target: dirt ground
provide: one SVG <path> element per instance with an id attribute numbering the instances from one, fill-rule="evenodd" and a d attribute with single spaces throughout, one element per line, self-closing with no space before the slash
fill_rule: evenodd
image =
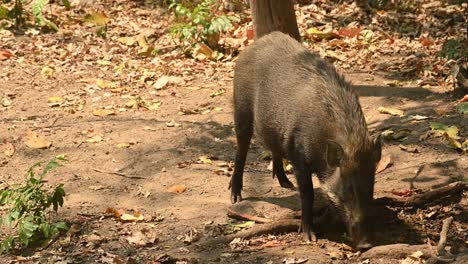
<path id="1" fill-rule="evenodd" d="M 126 61 L 127 68 L 118 74 L 113 67 L 120 64 L 104 57 L 87 58 L 101 54 L 101 50 L 111 49 L 108 42 L 97 40 L 86 50 L 73 50 L 73 59 L 54 57 L 62 55 L 60 47 L 76 41 L 89 43 L 89 39 L 74 40 L 65 34 L 40 37 L 36 35 L 13 36 L 2 32 L 7 47 L 17 47 L 15 59 L 0 61 L 0 96 L 12 100 L 8 106 L 0 106 L 0 140 L 14 144 L 15 152 L 11 158 L 0 153 L 0 186 L 5 187 L 21 181 L 27 169 L 38 161 L 47 161 L 58 155 L 65 155 L 63 166 L 49 173 L 45 178 L 52 187 L 63 182 L 67 195 L 64 206 L 57 217 L 64 219 L 78 231 L 70 235 L 64 235 L 45 249 L 23 252 L 23 256 L 1 256 L 1 263 L 301 263 L 306 260 L 310 263 L 397 263 L 402 259 L 385 258 L 363 260 L 349 246 L 341 231 L 319 234 L 319 242 L 310 244 L 302 242 L 298 233 L 266 236 L 235 244 L 217 243 L 217 238 L 239 223 L 227 217 L 227 208 L 230 204 L 228 186 L 229 176 L 219 172 L 232 164 L 236 150 L 232 116 L 232 61 L 222 62 L 197 61 L 173 55 L 167 61 L 184 61 L 183 66 L 169 63 L 162 66 L 152 58 L 143 59 L 144 68 L 132 67 L 132 58 Z M 384 140 L 383 157 L 391 157 L 392 165 L 376 175 L 375 197 L 394 196 L 395 192 L 413 189 L 424 191 L 467 179 L 468 157 L 450 148 L 438 137 L 419 138 L 430 130 L 429 121 L 458 126 L 460 137 L 467 137 L 467 120 L 456 112 L 454 104 L 457 100 L 448 89 L 424 88 L 409 80 L 400 86 L 388 86 L 395 78 L 378 71 L 366 72 L 342 70 L 358 92 L 370 129 L 378 131 L 407 129 L 411 132 L 405 141 Z M 375 222 L 377 245 L 396 243 L 421 244 L 438 240 L 442 220 L 450 215 L 455 217 L 448 245 L 466 249 L 468 241 L 467 193 L 459 201 L 451 201 L 419 209 L 405 209 L 389 208 L 384 221 Z M 298 197 L 294 191 L 282 189 L 267 168 L 270 161 L 261 159 L 263 148 L 254 142 L 249 153 L 243 194 L 244 198 L 255 198 L 272 202 Z M 146 69 L 180 78 L 158 90 L 148 87 L 142 78 Z M 109 208 L 139 211 L 145 218 L 141 221 L 122 223 L 105 211 Z M 402 118 L 380 113 L 377 108 L 382 106 L 404 110 L 406 116 L 417 115 L 428 116 L 426 120 L 401 122 Z M 33 131 L 53 143 L 48 149 L 29 148 L 24 142 L 28 131 Z M 137 246 L 132 245 L 127 238 L 144 229 L 155 236 L 155 242 Z M 146 102 L 161 102 L 155 111 L 127 103 L 137 96 Z M 120 84 L 115 87 L 103 87 L 95 84 L 98 79 L 111 80 Z M 105 108 L 115 111 L 114 115 L 96 116 L 95 110 Z M 65 99 L 60 104 L 52 105 L 48 99 L 55 96 Z M 168 191 L 172 186 L 186 187 L 181 193 Z M 99 59 L 113 61 L 111 66 L 95 63 Z M 417 153 L 404 151 L 401 146 L 416 147 Z M 54 70 L 52 78 L 43 67 L 48 65 Z M 72 62 L 82 52 L 85 59 Z M 124 58 L 124 50 L 115 52 Z M 50 44 L 41 46 L 46 37 Z M 41 54 L 46 48 L 51 53 Z"/>

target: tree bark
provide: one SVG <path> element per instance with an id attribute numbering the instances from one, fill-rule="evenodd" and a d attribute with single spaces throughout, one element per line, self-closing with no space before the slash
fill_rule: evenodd
<path id="1" fill-rule="evenodd" d="M 289 35 L 299 41 L 301 41 L 300 35 L 294 10 L 294 5 L 292 0 L 251 0 L 251 7 L 255 34 L 255 38 L 259 38 L 273 31 L 280 31 Z"/>

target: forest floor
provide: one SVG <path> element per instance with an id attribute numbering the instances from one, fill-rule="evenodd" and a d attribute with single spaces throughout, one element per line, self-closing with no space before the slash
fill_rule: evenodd
<path id="1" fill-rule="evenodd" d="M 73 229 L 46 246 L 24 251 L 19 255 L 0 256 L 0 263 L 305 263 L 397 263 L 407 257 L 381 256 L 375 259 L 363 259 L 349 245 L 342 230 L 321 234 L 317 243 L 304 243 L 298 233 L 269 235 L 219 244 L 217 238 L 250 227 L 252 223 L 233 220 L 226 215 L 230 203 L 228 185 L 236 147 L 232 115 L 232 82 L 235 53 L 219 61 L 187 58 L 175 46 L 167 33 L 169 16 L 163 8 L 149 8 L 134 1 L 99 2 L 75 6 L 70 12 L 56 6 L 52 13 L 62 16 L 59 33 L 43 34 L 32 27 L 19 36 L 8 30 L 0 30 L 0 109 L 0 139 L 3 147 L 0 153 L 0 189 L 22 182 L 26 171 L 35 163 L 63 155 L 62 166 L 47 174 L 45 179 L 51 187 L 62 183 L 67 194 L 64 205 L 56 217 L 67 221 Z M 466 118 L 456 110 L 462 96 L 453 92 L 453 81 L 447 73 L 451 64 L 434 56 L 446 35 L 427 35 L 424 39 L 393 32 L 374 31 L 376 41 L 364 47 L 358 36 L 336 38 L 336 45 L 331 48 L 330 41 L 306 41 L 310 49 L 331 60 L 354 86 L 358 94 L 370 129 L 381 132 L 390 130 L 403 135 L 395 140 L 388 136 L 384 142 L 382 158 L 387 161 L 376 176 L 375 197 L 399 197 L 427 191 L 457 181 L 467 181 L 468 157 L 458 148 L 431 129 L 431 122 L 458 127 L 458 141 L 463 143 L 468 135 Z M 431 204 L 422 208 L 387 208 L 388 217 L 374 224 L 376 245 L 399 243 L 422 244 L 438 242 L 443 218 L 454 216 L 447 245 L 465 253 L 468 246 L 468 197 L 465 192 L 460 199 Z M 297 200 L 297 192 L 281 188 L 268 169 L 269 161 L 264 159 L 263 148 L 254 142 L 248 154 L 243 196 L 279 204 L 283 200 Z M 75 22 L 87 12 L 95 8 L 106 11 L 110 19 L 106 40 L 95 35 L 95 27 Z M 146 57 L 140 53 L 142 47 L 125 45 L 119 38 L 143 34 L 149 44 L 161 51 L 159 55 Z M 461 27 L 457 16 L 466 21 L 462 6 L 449 7 L 445 2 L 440 6 L 426 8 L 431 11 L 452 10 L 453 28 Z M 306 28 L 308 11 L 327 6 L 299 6 L 298 19 L 302 33 Z M 140 216 L 139 220 L 124 222 L 119 214 L 122 210 Z M 402 110 L 404 115 L 394 116 L 380 112 L 379 107 Z M 344 5 L 335 7 L 345 14 L 351 7 Z M 396 36 L 393 40 L 382 38 L 382 33 Z M 333 9 L 321 19 L 333 17 Z M 295 182 L 293 174 L 287 176 Z"/>

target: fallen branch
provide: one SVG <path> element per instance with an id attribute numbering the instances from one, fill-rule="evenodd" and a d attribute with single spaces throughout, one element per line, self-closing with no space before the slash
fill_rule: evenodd
<path id="1" fill-rule="evenodd" d="M 392 244 L 390 245 L 377 246 L 370 249 L 362 254 L 361 257 L 363 259 L 385 257 L 390 257 L 399 259 L 404 258 L 408 256 L 417 251 L 421 251 L 426 258 L 428 258 L 427 263 L 451 262 L 458 257 L 447 252 L 445 248 L 447 241 L 447 236 L 450 226 L 453 221 L 453 216 L 443 220 L 443 225 L 442 229 L 440 233 L 440 237 L 437 247 L 436 252 L 433 252 L 431 244 L 425 245 Z"/>
<path id="2" fill-rule="evenodd" d="M 443 220 L 443 226 L 440 235 L 440 237 L 437 248 L 437 255 L 439 256 L 443 256 L 447 255 L 445 248 L 447 240 L 447 236 L 450 226 L 453 221 L 453 217 L 446 218 L 448 219 Z"/>
<path id="3" fill-rule="evenodd" d="M 398 244 L 391 244 L 389 245 L 376 246 L 361 254 L 361 259 L 366 259 L 383 258 L 381 257 L 400 259 L 405 258 L 413 253 L 417 251 L 421 251 L 424 256 L 428 257 L 432 255 L 431 248 L 427 245 L 420 245 Z"/>
<path id="4" fill-rule="evenodd" d="M 440 233 L 440 237 L 435 254 L 432 254 L 431 258 L 428 259 L 427 263 L 451 262 L 457 257 L 451 254 L 445 250 L 445 248 L 447 241 L 447 236 L 450 226 L 453 221 L 453 217 L 450 217 L 443 220 L 443 224 L 442 229 Z"/>
<path id="5" fill-rule="evenodd" d="M 301 222 L 301 221 L 297 219 L 283 219 L 285 220 L 280 220 L 263 224 L 257 225 L 247 230 L 242 231 L 238 233 L 229 236 L 231 239 L 236 238 L 248 239 L 254 237 L 269 234 L 275 234 L 293 232 L 298 232 Z"/>
<path id="6" fill-rule="evenodd" d="M 137 176 L 130 176 L 123 173 L 117 172 L 108 171 L 97 168 L 93 168 L 94 171 L 107 174 L 111 174 L 127 178 L 132 179 L 145 179 L 145 178 Z"/>
<path id="7" fill-rule="evenodd" d="M 468 185 L 463 182 L 454 182 L 443 187 L 428 191 L 424 193 L 411 196 L 412 197 L 404 198 L 382 197 L 375 200 L 375 204 L 385 205 L 395 207 L 420 207 L 433 202 L 442 198 L 449 196 L 453 196 L 461 194 L 464 190 L 468 189 Z"/>
<path id="8" fill-rule="evenodd" d="M 254 221 L 257 223 L 267 223 L 272 222 L 272 220 L 267 218 L 259 217 L 247 214 L 243 214 L 235 211 L 230 208 L 226 209 L 228 210 L 227 214 L 229 218 L 230 217 L 238 220 L 249 221 Z"/>

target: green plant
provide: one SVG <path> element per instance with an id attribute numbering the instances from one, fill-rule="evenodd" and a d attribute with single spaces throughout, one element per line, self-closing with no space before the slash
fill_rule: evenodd
<path id="1" fill-rule="evenodd" d="M 57 212 L 58 208 L 63 206 L 65 193 L 62 185 L 57 186 L 51 191 L 45 190 L 43 178 L 50 170 L 61 165 L 54 159 L 45 166 L 40 174 L 36 176 L 35 171 L 43 164 L 40 162 L 35 164 L 28 170 L 25 182 L 0 191 L 0 206 L 8 208 L 6 214 L 0 218 L 0 227 L 4 226 L 13 230 L 16 230 L 16 234 L 6 236 L 0 243 L 0 254 L 7 253 L 19 246 L 23 248 L 33 243 L 48 239 L 58 234 L 60 230 L 66 230 L 68 226 L 63 222 L 53 222 L 50 218 L 51 211 Z"/>
<path id="2" fill-rule="evenodd" d="M 29 1 L 23 0 L 2 0 L 3 4 L 4 5 L 0 4 L 0 19 L 14 19 L 16 27 L 19 27 L 24 24 L 24 4 Z M 31 12 L 34 17 L 37 24 L 42 27 L 46 27 L 54 30 L 58 30 L 57 25 L 43 16 L 43 10 L 45 6 L 50 1 L 46 0 L 33 0 L 31 7 Z M 70 4 L 69 0 L 62 0 L 63 5 L 68 9 L 70 8 Z"/>
<path id="3" fill-rule="evenodd" d="M 234 26 L 232 24 L 240 21 L 239 17 L 227 15 L 217 15 L 215 11 L 218 7 L 215 0 L 204 0 L 195 5 L 186 2 L 179 3 L 174 0 L 172 2 L 169 6 L 169 9 L 173 11 L 175 15 L 177 23 L 171 28 L 171 33 L 182 41 L 186 41 L 190 44 L 193 44 L 203 42 L 209 45 L 210 47 L 215 48 L 219 39 L 219 34 L 226 32 Z"/>
<path id="4" fill-rule="evenodd" d="M 458 59 L 465 58 L 468 54 L 468 46 L 466 43 L 466 38 L 465 40 L 459 39 L 449 39 L 444 42 L 440 51 L 439 52 L 439 56 L 444 57 L 448 59 Z"/>

